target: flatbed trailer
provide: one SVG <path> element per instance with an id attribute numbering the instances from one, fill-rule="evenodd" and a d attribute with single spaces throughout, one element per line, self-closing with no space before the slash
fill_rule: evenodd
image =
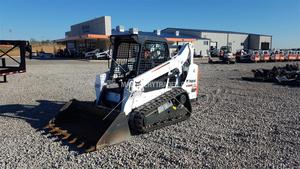
<path id="1" fill-rule="evenodd" d="M 31 58 L 32 52 L 31 47 L 28 41 L 18 40 L 0 40 L 0 71 L 0 76 L 3 76 L 3 81 L 1 82 L 7 82 L 7 77 L 5 76 L 17 73 L 22 73 L 26 72 L 26 61 L 25 56 L 26 58 L 26 52 L 30 53 L 29 54 L 30 59 Z M 9 53 L 19 48 L 19 56 L 15 57 L 16 56 L 11 56 Z M 4 50 L 1 47 L 4 47 L 8 50 Z M 8 65 L 7 60 L 7 58 L 10 62 Z M 12 65 L 10 64 L 13 63 Z"/>

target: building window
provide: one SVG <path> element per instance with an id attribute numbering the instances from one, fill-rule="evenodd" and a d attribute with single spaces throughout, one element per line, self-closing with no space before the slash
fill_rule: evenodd
<path id="1" fill-rule="evenodd" d="M 205 45 L 208 45 L 208 41 L 203 41 L 204 46 Z"/>
<path id="2" fill-rule="evenodd" d="M 244 46 L 244 43 L 241 43 L 241 46 Z"/>

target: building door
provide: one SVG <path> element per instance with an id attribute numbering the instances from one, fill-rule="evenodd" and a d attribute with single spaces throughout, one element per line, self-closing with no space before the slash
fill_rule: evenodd
<path id="1" fill-rule="evenodd" d="M 270 48 L 270 43 L 268 42 L 262 42 L 261 45 L 261 49 L 264 50 L 269 50 Z"/>
<path id="2" fill-rule="evenodd" d="M 217 56 L 218 50 L 217 51 L 218 46 L 217 42 L 215 42 L 211 41 L 210 44 L 210 49 L 209 50 L 210 54 L 212 57 Z"/>
<path id="3" fill-rule="evenodd" d="M 215 42 L 211 41 L 210 44 L 210 49 L 217 49 L 217 42 Z"/>

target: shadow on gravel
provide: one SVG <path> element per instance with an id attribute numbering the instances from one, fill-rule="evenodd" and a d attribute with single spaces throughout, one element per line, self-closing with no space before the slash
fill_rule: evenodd
<path id="1" fill-rule="evenodd" d="M 45 61 L 49 61 L 53 60 L 56 61 L 54 60 L 69 61 L 73 61 L 71 60 L 78 61 L 89 61 L 89 59 L 80 58 L 72 57 L 74 58 L 70 57 L 33 57 L 29 60 L 34 60 Z"/>
<path id="2" fill-rule="evenodd" d="M 66 57 L 65 58 L 63 57 L 44 57 L 46 58 L 40 57 L 32 57 L 31 60 L 38 60 L 42 61 L 53 60 L 70 61 L 78 61 L 87 62 L 100 61 L 98 62 L 103 61 L 107 61 L 107 59 L 91 59 L 79 58 L 73 57 L 75 58 L 68 57 L 70 58 Z"/>
<path id="3" fill-rule="evenodd" d="M 273 81 L 268 81 L 256 80 L 251 77 L 243 77 L 241 78 L 228 78 L 231 80 L 236 81 L 251 82 L 256 83 L 254 82 L 263 83 L 270 83 Z"/>
<path id="4" fill-rule="evenodd" d="M 241 78 L 230 78 L 230 80 L 246 81 L 248 82 L 257 83 L 272 83 L 273 85 L 280 86 L 284 86 L 293 87 L 291 88 L 296 87 L 300 87 L 300 84 L 297 82 L 287 82 L 283 83 L 285 82 L 280 83 L 272 80 L 263 80 L 252 77 L 243 77 Z"/>
<path id="5" fill-rule="evenodd" d="M 59 111 L 66 102 L 53 101 L 41 100 L 37 100 L 38 105 L 25 105 L 17 104 L 5 105 L 0 107 L 0 117 L 5 117 L 24 120 L 25 121 L 31 125 L 37 131 L 43 131 L 42 135 L 43 135 L 55 142 L 60 142 L 63 146 L 67 145 L 69 147 L 69 151 L 75 151 L 81 154 L 84 152 L 77 148 L 73 145 L 68 144 L 68 142 L 60 139 L 57 136 L 49 135 L 49 131 L 48 133 L 47 130 L 43 129 L 50 119 L 52 119 Z"/>
<path id="6" fill-rule="evenodd" d="M 1 106 L 0 112 L 0 116 L 5 117 L 20 119 L 24 120 L 30 124 L 33 128 L 38 129 L 39 129 L 45 126 L 50 119 L 54 117 L 59 110 L 65 103 L 66 102 L 61 102 L 42 100 L 37 100 L 38 104 L 39 105 L 28 105 L 14 104 Z"/>
<path id="7" fill-rule="evenodd" d="M 208 64 L 225 64 L 223 65 L 235 64 L 233 63 L 229 63 L 222 61 L 212 61 L 207 63 Z"/>
<path id="8" fill-rule="evenodd" d="M 40 57 L 36 56 L 31 58 L 33 60 L 80 60 L 80 58 L 76 58 L 66 57 Z"/>

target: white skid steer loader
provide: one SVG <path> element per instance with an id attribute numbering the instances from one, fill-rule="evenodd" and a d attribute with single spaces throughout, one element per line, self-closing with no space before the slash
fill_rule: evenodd
<path id="1" fill-rule="evenodd" d="M 110 37 L 113 48 L 113 55 L 109 71 L 97 76 L 95 85 L 96 95 L 96 101 L 93 105 L 75 100 L 68 102 L 53 119 L 49 122 L 45 128 L 55 135 L 59 135 L 70 143 L 76 143 L 78 148 L 83 148 L 88 152 L 121 142 L 133 135 L 143 134 L 184 120 L 190 116 L 192 111 L 191 100 L 197 99 L 198 91 L 198 66 L 193 63 L 194 49 L 192 44 L 188 43 L 179 51 L 177 55 L 170 57 L 168 45 L 165 39 L 151 36 L 133 35 L 116 35 Z"/>

